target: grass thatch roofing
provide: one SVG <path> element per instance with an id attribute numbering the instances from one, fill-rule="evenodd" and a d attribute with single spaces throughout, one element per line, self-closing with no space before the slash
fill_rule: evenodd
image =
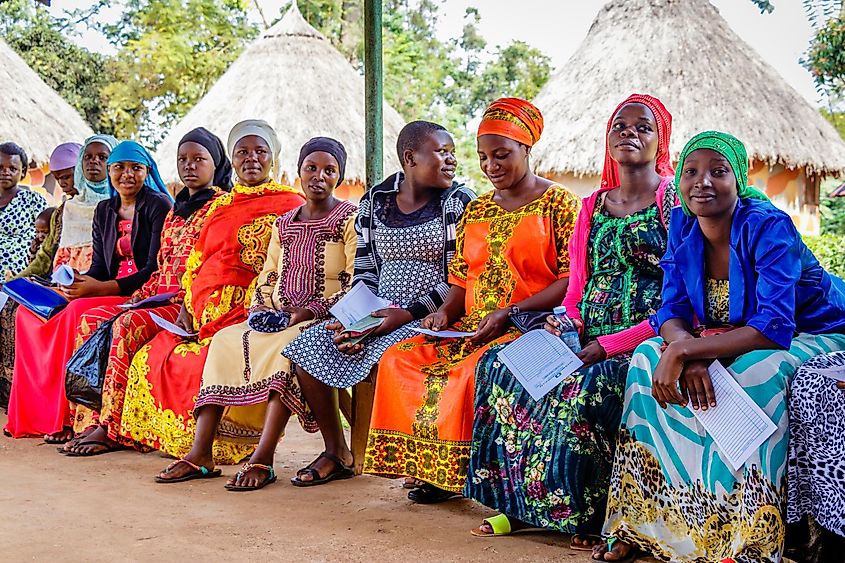
<path id="1" fill-rule="evenodd" d="M 280 21 L 264 32 L 230 67 L 211 89 L 169 133 L 157 150 L 157 160 L 165 181 L 177 181 L 176 154 L 180 138 L 194 127 L 203 126 L 215 133 L 225 142 L 230 129 L 235 123 L 248 118 L 263 118 L 275 128 L 281 141 L 280 174 L 290 182 L 297 176 L 296 166 L 299 148 L 311 137 L 323 135 L 336 138 L 345 145 L 348 155 L 346 182 L 365 182 L 364 79 L 331 44 L 326 38 L 305 21 L 295 3 Z M 385 103 L 384 110 L 384 158 L 386 171 L 391 172 L 398 167 L 395 147 L 398 134 L 404 122 L 397 112 Z"/>
<path id="2" fill-rule="evenodd" d="M 544 114 L 546 129 L 533 153 L 536 169 L 545 174 L 599 175 L 603 161 L 606 123 L 616 105 L 632 92 L 653 94 L 661 99 L 673 116 L 672 153 L 676 160 L 685 142 L 697 132 L 714 128 L 732 133 L 746 143 L 750 158 L 794 168 L 806 166 L 811 173 L 840 173 L 845 171 L 845 145 L 833 127 L 745 42 L 730 27 L 708 0 L 612 0 L 600 11 L 580 47 L 539 93 L 535 102 Z"/>
<path id="3" fill-rule="evenodd" d="M 70 141 L 81 142 L 94 133 L 76 110 L 42 80 L 8 44 L 0 39 L 0 82 L 3 86 L 0 95 L 4 102 L 0 106 L 0 142 L 13 141 L 25 149 L 30 159 L 41 165 L 47 163 L 52 150 L 59 144 Z"/>

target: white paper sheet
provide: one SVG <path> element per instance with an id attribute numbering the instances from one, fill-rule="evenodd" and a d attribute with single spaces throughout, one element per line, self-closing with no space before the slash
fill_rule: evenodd
<path id="1" fill-rule="evenodd" d="M 51 275 L 51 281 L 61 286 L 68 286 L 72 285 L 75 279 L 75 275 L 73 269 L 65 264 L 58 267 Z"/>
<path id="2" fill-rule="evenodd" d="M 539 400 L 584 364 L 560 339 L 543 329 L 536 329 L 523 335 L 500 350 L 497 356 L 510 370 L 534 400 Z"/>
<path id="3" fill-rule="evenodd" d="M 777 430 L 776 426 L 761 408 L 753 402 L 748 394 L 737 382 L 731 373 L 718 361 L 714 361 L 708 369 L 715 394 L 716 407 L 710 407 L 706 411 L 701 409 L 692 410 L 694 415 L 713 439 L 721 451 L 728 459 L 734 470 L 739 470 L 753 453 Z"/>
<path id="4" fill-rule="evenodd" d="M 9 297 L 6 293 L 0 292 L 0 310 L 2 310 L 9 298 Z"/>
<path id="5" fill-rule="evenodd" d="M 163 294 L 155 295 L 140 301 L 133 304 L 127 303 L 118 305 L 119 308 L 126 309 L 135 309 L 145 307 L 143 306 L 159 303 L 163 303 L 176 296 L 176 292 L 169 292 Z"/>
<path id="6" fill-rule="evenodd" d="M 356 283 L 330 310 L 331 314 L 346 328 L 375 311 L 390 306 L 390 302 L 375 295 L 365 283 Z"/>
<path id="7" fill-rule="evenodd" d="M 454 338 L 474 336 L 477 332 L 466 332 L 450 330 L 435 331 L 419 327 L 415 327 L 410 329 L 416 332 L 427 335 L 440 338 Z"/>
<path id="8" fill-rule="evenodd" d="M 191 333 L 153 313 L 149 314 L 154 323 L 163 329 L 178 336 L 185 337 L 191 337 L 196 336 L 197 333 Z"/>

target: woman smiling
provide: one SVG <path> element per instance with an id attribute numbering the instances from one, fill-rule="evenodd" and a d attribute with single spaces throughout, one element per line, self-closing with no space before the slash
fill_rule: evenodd
<path id="1" fill-rule="evenodd" d="M 18 309 L 16 317 L 16 341 L 14 377 L 9 405 L 9 420 L 6 428 L 13 436 L 46 435 L 45 440 L 57 443 L 66 442 L 74 436 L 71 427 L 71 409 L 64 397 L 65 365 L 74 348 L 76 330 L 83 313 L 97 306 L 123 303 L 131 293 L 140 288 L 157 268 L 156 260 L 164 219 L 171 206 L 172 197 L 167 193 L 152 157 L 143 147 L 132 141 L 124 141 L 115 147 L 108 159 L 108 181 L 116 195 L 99 203 L 96 208 L 93 225 L 93 256 L 91 268 L 83 275 L 76 271 L 74 283 L 61 289 L 71 303 L 46 323 L 23 307 Z"/>

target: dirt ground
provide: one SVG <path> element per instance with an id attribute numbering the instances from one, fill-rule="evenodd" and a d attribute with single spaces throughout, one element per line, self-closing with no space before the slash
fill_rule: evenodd
<path id="1" fill-rule="evenodd" d="M 588 562 L 589 555 L 568 549 L 568 536 L 551 533 L 518 534 L 508 538 L 474 539 L 468 531 L 493 512 L 469 500 L 459 500 L 433 506 L 416 505 L 407 500 L 400 481 L 364 476 L 312 488 L 295 488 L 288 483 L 291 476 L 322 450 L 319 435 L 308 435 L 292 424 L 288 435 L 279 448 L 275 462 L 280 481 L 258 492 L 234 493 L 223 490 L 225 478 L 166 485 L 154 484 L 152 476 L 169 462 L 156 453 L 144 454 L 126 451 L 90 458 L 67 458 L 56 453 L 55 447 L 34 439 L 15 440 L 0 436 L 0 473 L 5 484 L 0 491 L 0 561 L 146 561 L 163 559 L 253 561 L 431 561 Z M 235 473 L 236 467 L 225 466 L 224 477 Z M 0 426 L 5 425 L 6 417 L 0 413 Z"/>

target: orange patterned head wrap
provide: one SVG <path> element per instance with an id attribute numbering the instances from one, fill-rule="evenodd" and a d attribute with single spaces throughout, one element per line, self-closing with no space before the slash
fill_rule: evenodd
<path id="1" fill-rule="evenodd" d="M 658 174 L 663 177 L 674 176 L 674 170 L 671 163 L 669 149 L 672 124 L 672 117 L 661 101 L 653 96 L 635 93 L 631 95 L 618 105 L 609 118 L 606 131 L 605 142 L 606 149 L 601 184 L 601 188 L 614 188 L 619 186 L 619 179 L 618 164 L 612 159 L 607 139 L 607 135 L 610 131 L 615 117 L 621 108 L 629 104 L 642 104 L 649 108 L 654 116 L 657 125 L 658 143 L 658 148 L 655 159 L 655 168 Z"/>
<path id="2" fill-rule="evenodd" d="M 489 134 L 499 135 L 516 141 L 529 147 L 534 145 L 540 138 L 543 128 L 543 118 L 539 109 L 527 101 L 517 98 L 500 98 L 489 105 L 482 116 L 478 131 L 478 136 Z"/>

